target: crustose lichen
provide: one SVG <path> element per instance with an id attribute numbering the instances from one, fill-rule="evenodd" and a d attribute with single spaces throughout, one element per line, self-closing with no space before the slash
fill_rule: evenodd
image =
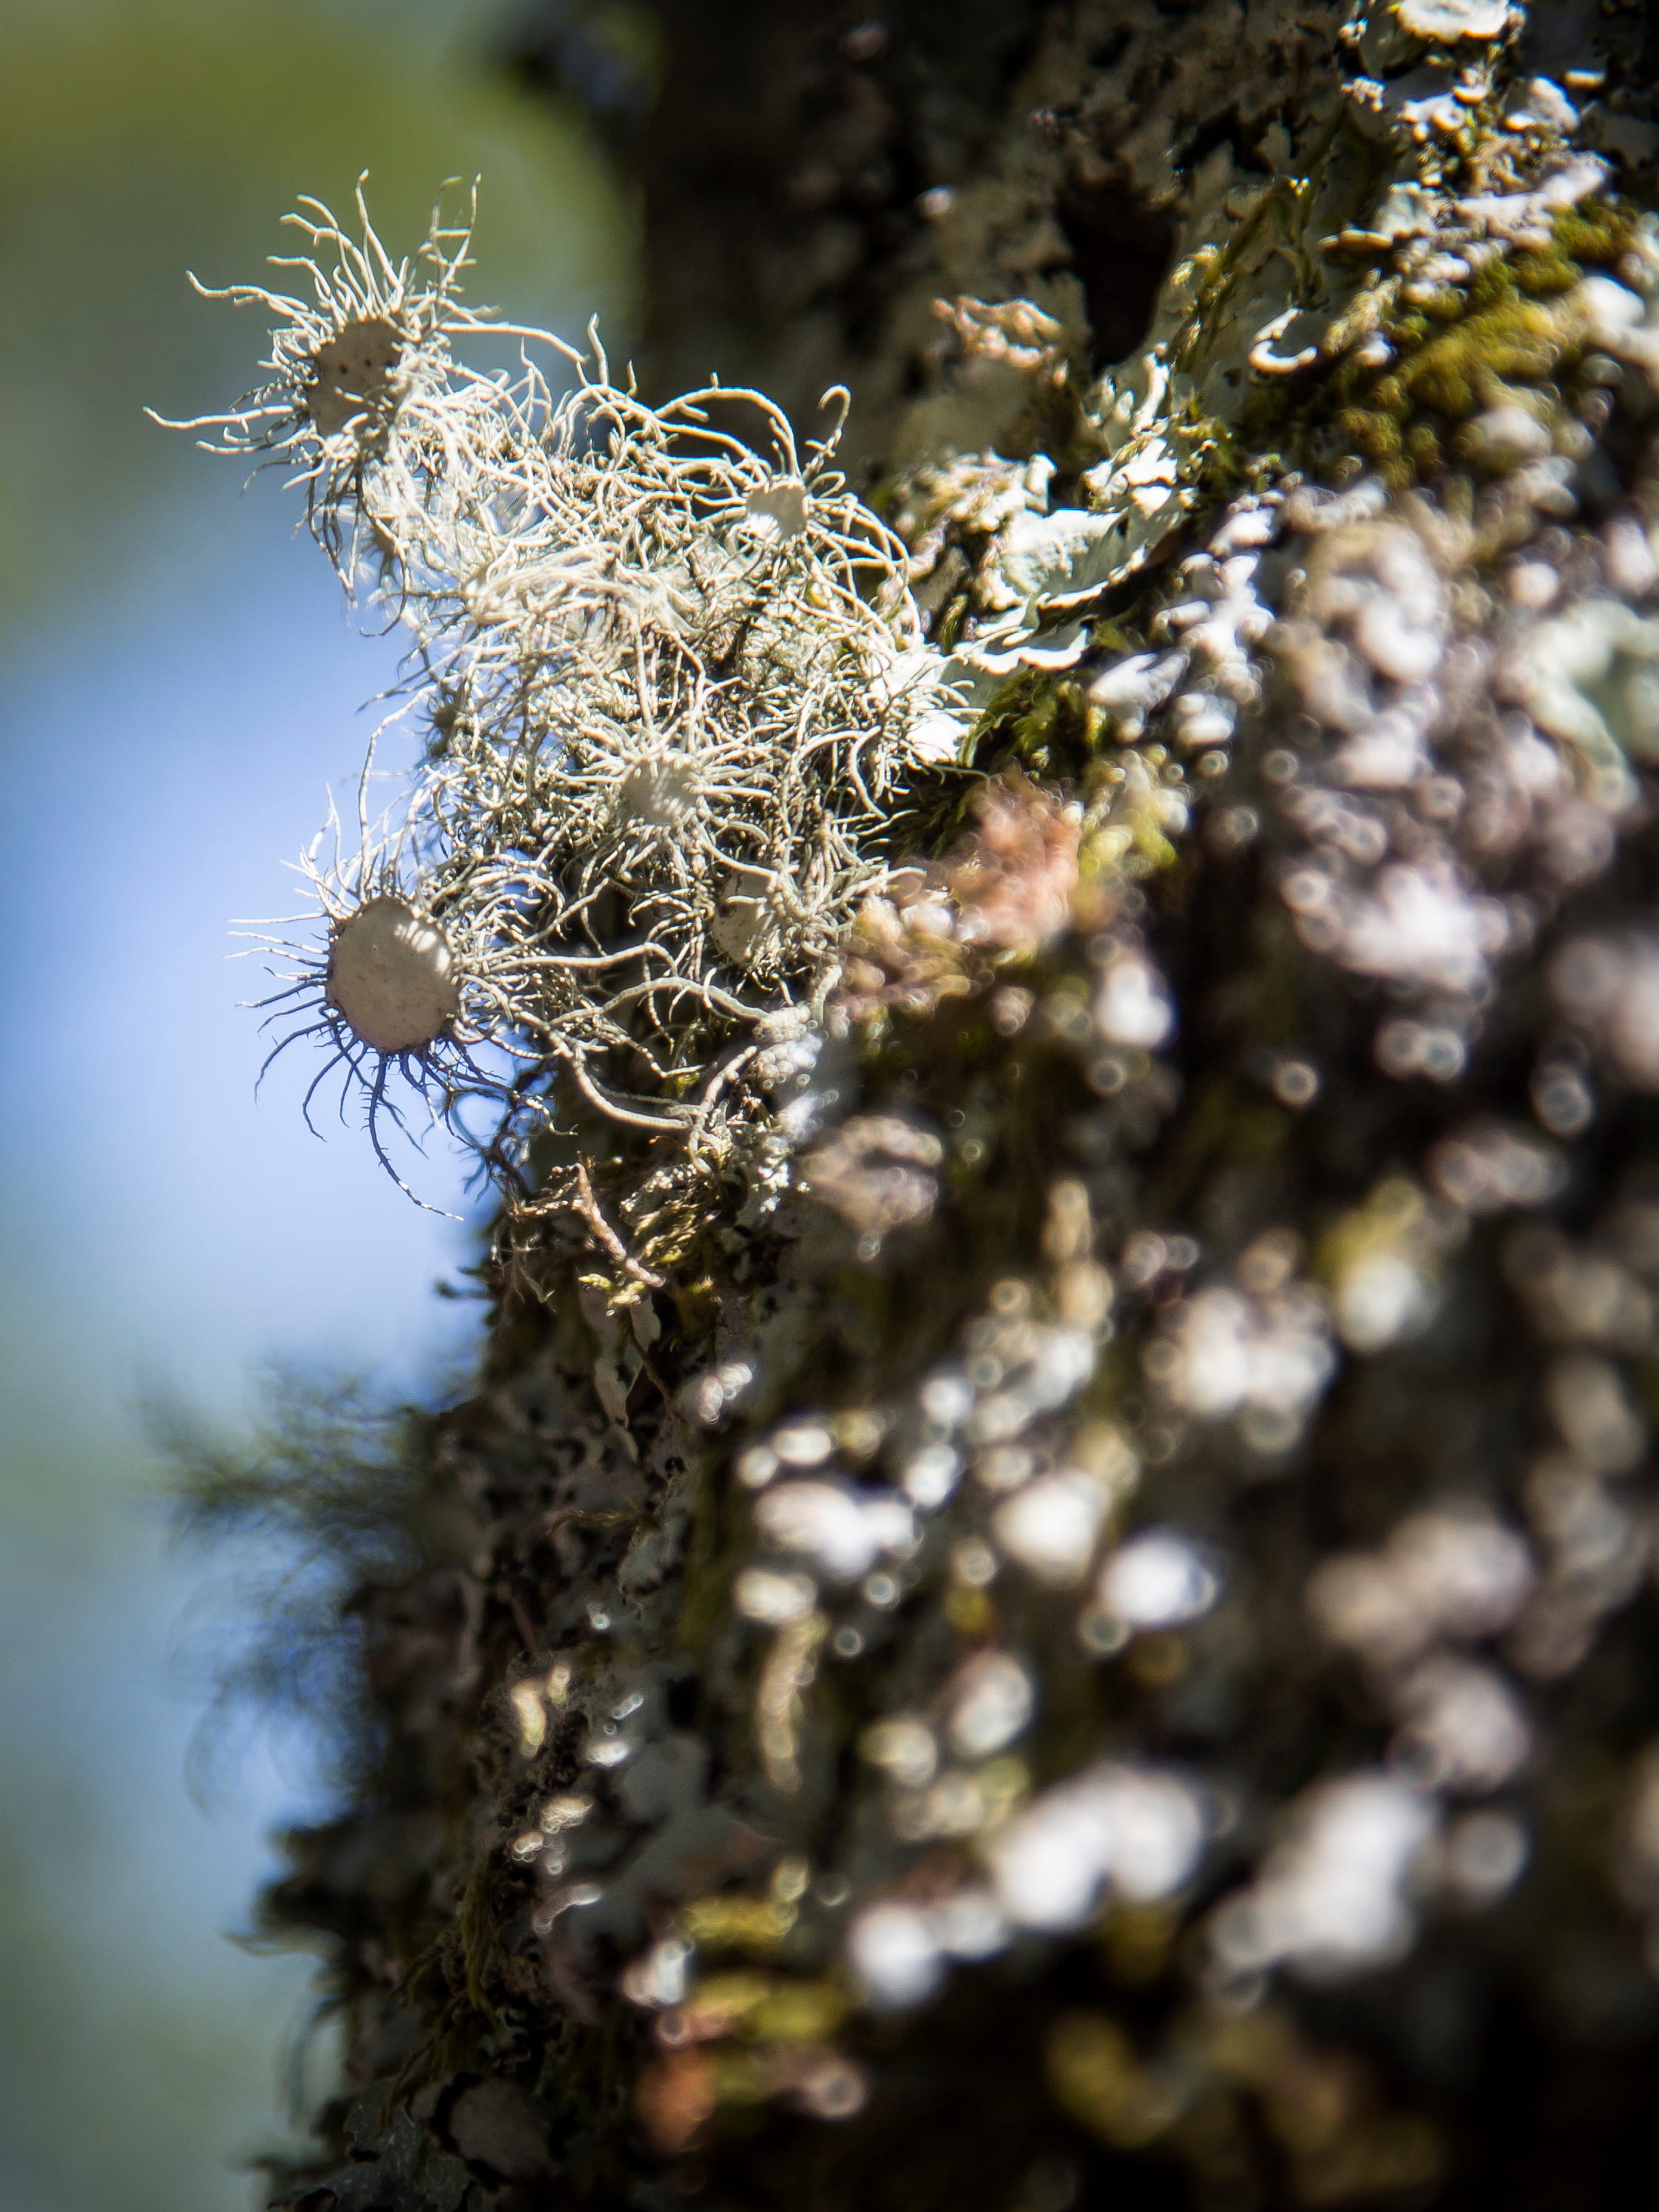
<path id="1" fill-rule="evenodd" d="M 883 872 L 872 836 L 908 757 L 927 669 L 901 544 L 848 489 L 834 461 L 844 393 L 830 394 L 832 428 L 802 450 L 784 413 L 760 392 L 712 386 L 654 407 L 613 380 L 596 338 L 588 355 L 459 304 L 471 228 L 434 222 L 420 255 L 394 264 L 370 228 L 359 192 L 356 240 L 317 202 L 301 204 L 310 300 L 242 285 L 216 295 L 263 307 L 276 319 L 266 385 L 235 410 L 190 425 L 217 432 L 216 447 L 296 465 L 313 531 L 349 588 L 389 606 L 412 639 L 398 715 L 416 718 L 424 752 L 402 802 L 343 865 L 306 865 L 332 927 L 326 956 L 301 948 L 283 1000 L 366 1086 L 376 1150 L 389 1066 L 412 1073 L 445 1116 L 480 1097 L 491 1102 L 480 1149 L 509 1189 L 556 1101 L 720 1152 L 747 1115 L 742 1070 L 771 1019 L 821 1000 L 849 915 Z M 483 374 L 454 358 L 453 341 L 484 331 L 520 341 L 514 368 Z M 562 389 L 531 348 L 545 349 L 574 382 Z"/>

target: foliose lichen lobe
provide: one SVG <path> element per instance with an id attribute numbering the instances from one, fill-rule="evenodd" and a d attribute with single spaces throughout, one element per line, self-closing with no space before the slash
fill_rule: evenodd
<path id="1" fill-rule="evenodd" d="M 1069 10 L 1036 42 L 996 165 L 935 202 L 933 384 L 880 419 L 887 465 L 866 502 L 714 428 L 708 392 L 676 417 L 603 384 L 591 447 L 532 394 L 533 442 L 602 502 L 616 453 L 665 471 L 717 441 L 679 536 L 620 564 L 662 585 L 605 599 L 596 526 L 501 492 L 489 564 L 429 568 L 433 819 L 514 823 L 516 875 L 469 890 L 477 839 L 408 842 L 427 909 L 448 915 L 534 1077 L 510 1095 L 490 1343 L 476 1391 L 425 1425 L 422 1465 L 462 1531 L 426 1569 L 361 1594 L 385 1754 L 338 1823 L 298 1835 L 273 1916 L 325 1931 L 350 2080 L 291 2205 L 943 2203 L 1565 2201 L 1630 2148 L 1659 2027 L 1659 1746 L 1650 1431 L 1659 1345 L 1659 967 L 1650 783 L 1659 756 L 1659 238 L 1641 205 L 1655 134 L 1613 24 L 1468 0 L 1404 0 L 1393 10 Z M 1126 359 L 1092 360 L 1087 284 L 1030 244 L 1090 159 L 1174 236 L 1145 339 Z M 513 992 L 577 943 L 628 978 L 586 1030 Z M 572 666 L 611 718 L 610 767 L 588 770 L 551 697 Z M 615 882 L 669 917 L 639 945 L 601 902 Z M 750 842 L 686 830 L 718 786 Z M 810 799 L 790 796 L 788 731 L 823 764 Z"/>

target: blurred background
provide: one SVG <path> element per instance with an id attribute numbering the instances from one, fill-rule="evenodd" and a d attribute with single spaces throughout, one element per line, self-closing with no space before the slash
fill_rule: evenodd
<path id="1" fill-rule="evenodd" d="M 185 283 L 258 279 L 300 192 L 343 204 L 366 167 L 377 227 L 395 252 L 414 246 L 444 178 L 483 178 L 475 298 L 573 333 L 597 310 L 615 347 L 632 327 L 633 213 L 582 120 L 498 67 L 512 13 L 485 0 L 0 0 L 0 2212 L 215 2212 L 252 2201 L 246 2159 L 283 2138 L 283 2055 L 306 2014 L 309 1963 L 237 1947 L 275 1824 L 316 1810 L 322 1783 L 303 1739 L 253 1736 L 193 1792 L 185 1775 L 220 1624 L 234 1620 L 235 1575 L 270 1563 L 192 1556 L 169 1542 L 163 1476 L 142 1407 L 171 1397 L 234 1433 L 257 1417 L 259 1371 L 273 1358 L 422 1392 L 468 1357 L 478 1308 L 434 1291 L 471 1261 L 471 1230 L 416 1210 L 378 1170 L 356 1121 L 314 1142 L 299 1118 L 306 1047 L 276 1067 L 256 1106 L 258 969 L 228 963 L 230 919 L 293 911 L 292 858 L 322 822 L 331 785 L 349 801 L 378 691 L 395 675 L 396 641 L 359 635 L 275 471 L 240 495 L 243 470 L 145 419 L 220 406 L 252 385 L 264 334 L 256 313 L 200 301 Z M 434 1141 L 421 1194 L 465 1214 L 459 1163 Z"/>

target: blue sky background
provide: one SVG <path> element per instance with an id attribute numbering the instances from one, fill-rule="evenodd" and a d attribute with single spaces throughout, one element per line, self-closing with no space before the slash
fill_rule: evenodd
<path id="1" fill-rule="evenodd" d="M 467 1232 L 411 1206 L 379 1171 L 356 1127 L 313 1141 L 298 1118 L 304 1048 L 277 1066 L 255 1105 L 257 969 L 228 962 L 230 918 L 292 910 L 291 859 L 323 820 L 328 785 L 348 795 L 370 723 L 361 706 L 394 674 L 394 647 L 357 635 L 274 476 L 239 498 L 240 471 L 146 422 L 143 404 L 185 414 L 244 388 L 262 345 L 258 321 L 190 295 L 185 266 L 213 281 L 255 275 L 297 192 L 343 196 L 365 165 L 385 232 L 403 242 L 444 176 L 484 174 L 478 295 L 570 331 L 595 307 L 627 331 L 628 215 L 576 123 L 518 96 L 481 66 L 498 11 L 467 0 L 6 0 L 0 97 L 0 2204 L 6 2212 L 219 2212 L 252 2199 L 234 2160 L 280 2136 L 279 2056 L 306 2003 L 307 1961 L 254 1956 L 228 1942 L 265 1865 L 267 1828 L 315 1802 L 303 1744 L 254 1744 L 204 1809 L 185 1788 L 185 1758 L 204 1693 L 178 1654 L 183 1619 L 210 1618 L 230 1563 L 173 1547 L 139 1402 L 159 1389 L 233 1425 L 250 1417 L 256 1372 L 274 1356 L 422 1391 L 465 1362 L 477 1310 L 432 1294 L 472 1253 Z M 456 1204 L 460 1164 L 434 1142 L 422 1194 Z"/>

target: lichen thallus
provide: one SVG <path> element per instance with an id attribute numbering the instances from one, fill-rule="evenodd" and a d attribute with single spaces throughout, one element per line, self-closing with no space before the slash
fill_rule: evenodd
<path id="1" fill-rule="evenodd" d="M 834 465 L 847 394 L 830 394 L 830 428 L 802 449 L 785 413 L 761 392 L 714 385 L 653 407 L 611 375 L 592 327 L 587 353 L 459 303 L 472 225 L 434 220 L 419 254 L 394 264 L 369 226 L 359 185 L 357 238 L 311 200 L 296 215 L 311 298 L 239 285 L 210 295 L 263 307 L 276 322 L 265 384 L 234 411 L 197 419 L 213 448 L 295 465 L 313 531 L 353 595 L 381 606 L 410 638 L 398 714 L 422 731 L 422 755 L 387 829 L 342 866 L 304 865 L 330 926 L 326 950 L 295 952 L 281 1003 L 311 1018 L 279 1044 L 319 1035 L 364 1092 L 376 1155 L 392 1170 L 377 1128 L 392 1075 L 410 1079 L 443 1120 L 465 1096 L 493 1100 L 495 1126 L 473 1140 L 491 1174 L 512 1188 L 562 1098 L 615 1122 L 721 1149 L 765 1109 L 731 1073 L 744 1038 L 787 1010 L 821 1000 L 845 923 L 884 871 L 878 838 L 918 719 L 939 697 L 898 539 L 851 491 Z M 516 340 L 514 365 L 485 374 L 453 357 L 458 337 Z M 508 1072 L 490 1073 L 476 1055 L 487 1042 Z"/>

